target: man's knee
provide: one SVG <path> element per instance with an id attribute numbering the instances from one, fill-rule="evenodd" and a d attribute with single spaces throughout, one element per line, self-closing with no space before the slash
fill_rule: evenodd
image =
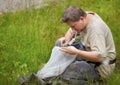
<path id="1" fill-rule="evenodd" d="M 70 80 L 71 78 L 74 79 L 79 79 L 83 80 L 86 79 L 90 79 L 91 78 L 92 79 L 99 78 L 99 77 L 96 73 L 94 69 L 95 68 L 91 66 L 91 65 L 84 61 L 76 61 L 76 62 L 71 64 L 66 70 L 63 74 L 62 77 L 64 80 Z"/>
<path id="2" fill-rule="evenodd" d="M 78 77 L 84 74 L 82 73 L 86 73 L 89 69 L 88 66 L 84 65 L 87 64 L 83 61 L 80 61 L 80 64 L 77 60 L 76 62 L 72 63 L 66 70 L 63 74 L 63 79 L 68 80 L 68 78 L 74 78 L 72 77 L 76 78 L 80 78 Z M 79 75 L 78 76 L 78 74 L 79 74 Z"/>

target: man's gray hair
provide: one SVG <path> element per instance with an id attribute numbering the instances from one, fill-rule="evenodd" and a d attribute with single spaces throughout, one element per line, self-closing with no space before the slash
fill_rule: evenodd
<path id="1" fill-rule="evenodd" d="M 64 12 L 64 13 L 62 17 L 62 22 L 67 23 L 65 22 L 72 21 L 74 22 L 79 20 L 81 16 L 86 17 L 87 14 L 86 13 L 84 10 L 78 7 L 74 6 L 69 6 Z"/>

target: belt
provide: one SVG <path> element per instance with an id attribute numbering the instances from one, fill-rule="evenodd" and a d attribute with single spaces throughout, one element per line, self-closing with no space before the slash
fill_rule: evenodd
<path id="1" fill-rule="evenodd" d="M 116 57 L 114 60 L 110 60 L 109 64 L 113 64 L 116 63 Z"/>

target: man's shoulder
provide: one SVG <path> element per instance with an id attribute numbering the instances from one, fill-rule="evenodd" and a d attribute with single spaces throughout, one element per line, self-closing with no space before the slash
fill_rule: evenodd
<path id="1" fill-rule="evenodd" d="M 86 11 L 87 14 L 94 14 L 92 15 L 97 14 L 95 12 L 91 11 Z"/>

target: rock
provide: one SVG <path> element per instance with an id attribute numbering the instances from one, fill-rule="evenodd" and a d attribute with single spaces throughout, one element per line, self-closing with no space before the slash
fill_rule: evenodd
<path id="1" fill-rule="evenodd" d="M 15 12 L 17 10 L 22 10 L 26 8 L 30 7 L 34 5 L 35 9 L 37 9 L 48 5 L 45 3 L 43 3 L 47 0 L 0 0 L 0 14 L 2 14 L 4 12 Z"/>

